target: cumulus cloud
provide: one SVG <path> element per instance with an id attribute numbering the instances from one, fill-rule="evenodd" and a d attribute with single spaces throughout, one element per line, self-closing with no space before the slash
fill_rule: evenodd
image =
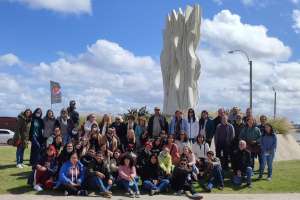
<path id="1" fill-rule="evenodd" d="M 294 25 L 292 26 L 296 33 L 300 33 L 300 10 L 295 9 L 294 11 L 293 9 L 292 19 L 293 17 Z"/>
<path id="2" fill-rule="evenodd" d="M 236 49 L 242 49 L 248 52 L 254 58 L 259 59 L 274 60 L 272 61 L 286 60 L 290 57 L 291 53 L 291 49 L 282 42 L 278 38 L 272 37 L 268 35 L 268 30 L 265 26 L 261 25 L 253 25 L 242 23 L 240 16 L 232 13 L 228 10 L 223 10 L 214 16 L 212 20 L 208 19 L 204 20 L 202 28 L 202 34 L 203 36 L 202 41 L 209 44 L 211 46 L 223 51 L 226 51 Z"/>
<path id="3" fill-rule="evenodd" d="M 9 54 L 0 55 L 0 66 L 11 66 L 20 64 L 21 62 L 17 56 L 13 54 L 9 53 Z"/>
<path id="4" fill-rule="evenodd" d="M 138 107 L 146 105 L 151 108 L 157 105 L 162 105 L 163 95 L 162 80 L 159 61 L 147 56 L 138 56 L 114 42 L 105 40 L 99 40 L 87 47 L 85 51 L 77 55 L 65 56 L 68 52 L 52 62 L 44 62 L 27 66 L 25 70 L 29 72 L 26 76 L 21 74 L 17 75 L 0 71 L 0 114 L 14 115 L 26 107 L 34 108 L 40 105 L 45 109 L 50 107 L 49 88 L 49 80 L 61 82 L 64 102 L 56 107 L 60 108 L 67 105 L 69 100 L 74 98 L 78 103 L 79 112 L 115 113 L 114 114 L 125 112 L 129 107 Z M 205 109 L 213 111 L 220 107 L 228 108 L 238 105 L 244 110 L 249 106 L 249 67 L 246 59 L 238 54 L 227 54 L 228 50 L 239 48 L 249 52 L 253 61 L 253 101 L 255 114 L 272 114 L 273 98 L 272 86 L 278 90 L 278 113 L 283 116 L 287 116 L 292 120 L 297 120 L 300 112 L 299 97 L 300 82 L 298 76 L 300 72 L 300 63 L 286 61 L 291 54 L 290 48 L 277 38 L 268 35 L 267 28 L 261 25 L 252 25 L 241 22 L 240 16 L 233 14 L 229 11 L 225 10 L 217 14 L 211 19 L 204 19 L 202 30 L 202 39 L 198 53 L 201 59 L 202 69 L 200 80 L 200 104 L 198 110 Z"/>
<path id="5" fill-rule="evenodd" d="M 45 9 L 57 12 L 71 14 L 79 14 L 86 13 L 91 14 L 92 12 L 92 1 L 90 0 L 8 0 L 11 2 L 18 2 L 26 5 L 34 9 Z"/>

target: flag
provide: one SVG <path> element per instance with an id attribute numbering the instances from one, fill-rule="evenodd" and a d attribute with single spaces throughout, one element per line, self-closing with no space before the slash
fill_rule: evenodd
<path id="1" fill-rule="evenodd" d="M 50 85 L 51 97 L 51 104 L 59 103 L 63 102 L 62 101 L 61 87 L 60 84 L 58 82 L 50 81 Z"/>

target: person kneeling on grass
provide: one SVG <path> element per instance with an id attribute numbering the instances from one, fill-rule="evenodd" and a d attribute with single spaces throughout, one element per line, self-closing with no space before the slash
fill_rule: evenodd
<path id="1" fill-rule="evenodd" d="M 62 166 L 59 173 L 59 178 L 55 188 L 59 188 L 59 187 L 65 190 L 65 196 L 72 195 L 77 195 L 86 196 L 88 195 L 87 191 L 82 189 L 82 184 L 84 180 L 85 175 L 85 171 L 84 167 L 78 159 L 78 157 L 77 153 L 72 153 L 70 160 L 66 161 Z"/>
<path id="2" fill-rule="evenodd" d="M 90 164 L 86 167 L 87 169 L 87 177 L 86 181 L 87 183 L 87 187 L 91 189 L 96 189 L 100 191 L 100 195 L 106 198 L 110 198 L 112 197 L 112 193 L 110 190 L 112 186 L 113 181 L 111 180 L 113 179 L 106 164 L 104 162 L 104 156 L 102 152 L 97 152 L 95 158 L 95 160 L 92 160 Z"/>
<path id="3" fill-rule="evenodd" d="M 43 191 L 43 188 L 51 189 L 53 186 L 54 177 L 58 169 L 58 166 L 56 156 L 56 151 L 54 146 L 53 145 L 49 145 L 47 149 L 47 153 L 45 157 L 41 159 L 40 163 L 39 161 L 35 168 L 34 183 L 34 189 L 37 191 Z"/>
<path id="4" fill-rule="evenodd" d="M 140 196 L 140 194 L 138 186 L 139 179 L 136 173 L 136 169 L 134 165 L 134 161 L 132 157 L 128 154 L 126 154 L 122 159 L 119 167 L 118 168 L 118 179 L 117 181 L 119 186 L 125 189 L 129 196 L 129 197 L 134 198 L 134 197 L 139 198 Z"/>
<path id="5" fill-rule="evenodd" d="M 207 160 L 205 161 L 205 165 L 206 171 L 208 175 L 208 183 L 205 188 L 210 193 L 214 186 L 219 186 L 217 187 L 221 190 L 223 190 L 224 186 L 224 182 L 222 169 L 220 159 L 214 156 L 214 152 L 211 150 L 207 152 Z"/>
<path id="6" fill-rule="evenodd" d="M 172 189 L 176 191 L 175 195 L 180 195 L 184 192 L 189 198 L 197 199 L 201 199 L 204 197 L 194 192 L 195 191 L 190 176 L 192 172 L 192 168 L 188 166 L 188 162 L 186 159 L 182 159 L 178 162 L 180 163 L 174 168 L 172 175 L 171 181 L 171 185 Z"/>
<path id="7" fill-rule="evenodd" d="M 142 171 L 142 175 L 143 187 L 146 191 L 150 191 L 150 195 L 158 194 L 158 193 L 162 192 L 168 188 L 170 181 L 166 178 L 163 176 L 163 172 L 159 165 L 157 156 L 158 155 L 154 154 L 152 155 L 151 155 L 150 159 L 143 168 Z"/>
<path id="8" fill-rule="evenodd" d="M 242 183 L 242 179 L 243 179 L 245 175 L 247 179 L 247 185 L 248 187 L 252 187 L 252 184 L 251 177 L 253 173 L 251 165 L 251 152 L 246 149 L 247 145 L 245 141 L 243 140 L 242 139 L 239 143 L 239 149 L 234 152 L 233 155 L 233 163 L 232 161 L 233 166 L 232 167 L 234 172 L 233 183 L 236 185 L 241 185 Z"/>

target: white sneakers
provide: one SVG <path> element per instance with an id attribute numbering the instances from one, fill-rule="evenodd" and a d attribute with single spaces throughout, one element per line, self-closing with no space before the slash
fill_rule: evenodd
<path id="1" fill-rule="evenodd" d="M 24 168 L 23 164 L 17 164 L 16 167 L 20 169 Z"/>
<path id="2" fill-rule="evenodd" d="M 43 189 L 40 185 L 36 185 L 35 184 L 34 189 L 39 192 L 42 191 L 43 191 Z"/>

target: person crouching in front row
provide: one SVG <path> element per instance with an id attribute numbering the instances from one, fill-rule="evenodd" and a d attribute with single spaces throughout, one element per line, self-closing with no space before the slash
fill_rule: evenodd
<path id="1" fill-rule="evenodd" d="M 55 188 L 61 188 L 65 190 L 65 196 L 72 195 L 77 195 L 86 196 L 88 195 L 86 190 L 83 190 L 82 184 L 84 180 L 85 174 L 84 166 L 81 163 L 78 159 L 78 157 L 77 153 L 72 153 L 70 160 L 66 161 L 62 166 L 59 173 L 59 178 Z"/>
<path id="2" fill-rule="evenodd" d="M 143 172 L 142 174 L 143 186 L 146 191 L 149 191 L 151 196 L 158 193 L 162 192 L 168 188 L 170 181 L 162 174 L 164 174 L 158 163 L 158 158 L 156 154 L 152 154 L 150 157 L 150 159 L 143 168 L 142 171 Z"/>
<path id="3" fill-rule="evenodd" d="M 246 175 L 246 180 L 248 188 L 249 187 L 253 186 L 252 185 L 251 177 L 253 173 L 252 171 L 251 162 L 251 152 L 246 149 L 247 145 L 245 141 L 244 140 L 240 140 L 239 145 L 239 149 L 234 152 L 233 155 L 233 163 L 232 161 L 233 166 L 232 167 L 234 172 L 233 183 L 236 185 L 240 185 L 242 184 L 242 180 Z"/>

